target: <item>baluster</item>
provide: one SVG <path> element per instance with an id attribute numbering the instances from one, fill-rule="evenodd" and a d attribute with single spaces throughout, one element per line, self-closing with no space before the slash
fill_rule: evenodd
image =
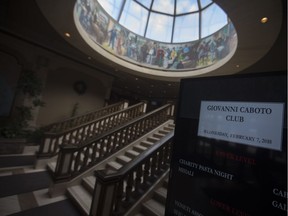
<path id="1" fill-rule="evenodd" d="M 81 156 L 81 151 L 78 151 L 76 154 L 76 156 L 74 160 L 75 161 L 71 171 L 74 172 L 72 171 L 76 172 L 79 171 L 79 168 L 81 161 L 80 162 Z M 73 168 L 74 167 L 74 170 Z"/>
<path id="2" fill-rule="evenodd" d="M 58 144 L 59 138 L 55 137 L 57 138 L 53 138 L 49 149 L 49 153 L 54 154 L 56 154 L 58 152 L 59 146 L 59 142 Z"/>
<path id="3" fill-rule="evenodd" d="M 128 174 L 127 183 L 126 190 L 125 203 L 126 201 L 128 205 L 131 200 L 133 185 L 133 172 L 131 173 Z"/>
<path id="4" fill-rule="evenodd" d="M 157 154 L 153 154 L 152 158 L 151 173 L 151 179 L 154 179 L 156 175 L 157 163 Z"/>
<path id="5" fill-rule="evenodd" d="M 101 160 L 104 156 L 105 152 L 104 146 L 105 148 L 105 138 L 101 138 L 103 139 L 100 139 L 98 143 L 99 143 L 99 157 Z"/>
<path id="6" fill-rule="evenodd" d="M 113 215 L 120 215 L 121 207 L 122 198 L 124 195 L 124 186 L 123 181 L 120 181 L 117 186 L 116 193 L 115 201 L 115 205 L 113 206 L 115 206 L 113 211 Z"/>
<path id="7" fill-rule="evenodd" d="M 161 171 L 163 167 L 164 160 L 163 155 L 164 155 L 163 152 L 163 148 L 161 148 L 158 153 L 158 173 L 161 173 Z"/>
<path id="8" fill-rule="evenodd" d="M 107 156 L 109 152 L 108 139 L 109 141 L 110 135 L 109 135 L 105 137 L 104 140 L 103 145 L 104 143 L 103 147 L 104 145 L 104 149 L 105 153 L 104 151 L 104 156 Z"/>
<path id="9" fill-rule="evenodd" d="M 150 171 L 151 167 L 150 164 L 151 166 L 150 158 L 148 161 L 147 159 L 144 165 L 144 169 L 143 182 L 147 184 L 149 181 Z"/>
<path id="10" fill-rule="evenodd" d="M 107 147 L 106 154 L 107 155 L 109 155 L 112 151 L 113 145 L 112 147 L 113 143 L 113 140 L 114 134 L 115 133 L 111 134 L 105 139 L 107 139 L 106 144 L 106 149 Z"/>
<path id="11" fill-rule="evenodd" d="M 105 119 L 104 119 L 100 121 L 99 128 L 99 134 L 100 134 L 104 131 L 105 123 Z"/>
<path id="12" fill-rule="evenodd" d="M 115 134 L 115 136 L 113 142 L 113 152 L 115 152 L 118 148 L 119 150 L 119 147 L 120 143 L 119 145 L 121 135 L 119 131 L 118 130 Z"/>
<path id="13" fill-rule="evenodd" d="M 125 144 L 125 142 L 127 135 L 127 130 L 126 129 L 122 129 L 118 132 L 121 134 L 120 138 L 120 142 L 119 143 L 121 149 Z"/>
<path id="14" fill-rule="evenodd" d="M 100 121 L 98 121 L 95 123 L 94 130 L 91 131 L 92 136 L 100 134 L 99 130 L 100 126 Z"/>
<path id="15" fill-rule="evenodd" d="M 136 193 L 140 193 L 141 181 L 141 180 L 143 176 L 142 173 L 143 175 L 142 165 L 139 165 L 137 168 L 136 174 L 135 185 L 135 189 Z"/>
<path id="16" fill-rule="evenodd" d="M 88 145 L 85 150 L 84 157 L 82 165 L 83 169 L 84 168 L 88 166 L 88 162 L 90 158 L 90 153 L 89 152 L 90 148 Z"/>

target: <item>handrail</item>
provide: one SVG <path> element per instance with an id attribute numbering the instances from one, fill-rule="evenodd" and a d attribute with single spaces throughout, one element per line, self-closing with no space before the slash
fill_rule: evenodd
<path id="1" fill-rule="evenodd" d="M 169 104 L 161 107 L 145 115 L 132 120 L 114 129 L 100 135 L 92 139 L 86 140 L 77 146 L 73 145 L 64 145 L 60 147 L 60 149 L 55 171 L 53 175 L 55 181 L 67 181 L 72 178 L 77 176 L 106 158 L 134 141 L 168 120 L 172 118 L 173 114 L 171 111 L 173 106 Z"/>
<path id="2" fill-rule="evenodd" d="M 124 101 L 117 103 L 106 106 L 99 109 L 99 108 L 74 117 L 69 118 L 47 125 L 41 128 L 46 132 L 54 132 L 54 133 L 63 131 L 76 126 L 80 125 L 84 123 L 89 122 L 100 117 L 117 111 L 128 107 L 128 101 Z"/>
<path id="3" fill-rule="evenodd" d="M 95 137 L 100 134 L 112 129 L 129 121 L 132 119 L 142 115 L 145 113 L 146 103 L 142 102 L 139 103 L 125 109 L 117 111 L 101 117 L 95 120 L 90 121 L 75 127 L 62 131 L 58 133 L 48 132 L 45 133 L 40 144 L 40 147 L 37 156 L 42 158 L 55 156 L 59 151 L 59 146 L 66 144 L 77 145 L 84 140 Z"/>
<path id="4" fill-rule="evenodd" d="M 99 216 L 122 215 L 136 202 L 152 183 L 156 181 L 159 176 L 169 169 L 170 155 L 174 135 L 174 131 L 172 131 L 146 151 L 129 163 L 117 171 L 108 169 L 96 170 L 95 175 L 97 179 L 93 194 L 92 202 L 90 210 L 90 216 Z"/>

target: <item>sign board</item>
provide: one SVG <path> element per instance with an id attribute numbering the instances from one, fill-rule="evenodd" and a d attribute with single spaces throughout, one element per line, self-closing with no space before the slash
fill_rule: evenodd
<path id="1" fill-rule="evenodd" d="M 247 102 L 205 101 L 201 101 L 200 113 L 198 131 L 198 136 L 200 136 L 238 143 L 254 146 L 277 150 L 281 150 L 282 142 L 282 136 L 284 103 L 255 103 Z M 273 125 L 270 128 L 269 125 Z"/>
<path id="2" fill-rule="evenodd" d="M 165 215 L 190 216 L 255 216 L 264 215 L 287 216 L 287 116 L 287 72 L 279 73 L 197 78 L 182 80 L 177 111 L 174 144 L 172 152 L 168 191 L 166 203 Z"/>

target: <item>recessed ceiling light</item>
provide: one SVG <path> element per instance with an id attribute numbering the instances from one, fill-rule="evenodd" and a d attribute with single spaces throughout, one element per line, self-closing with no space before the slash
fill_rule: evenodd
<path id="1" fill-rule="evenodd" d="M 239 68 L 241 66 L 237 64 L 236 67 Z"/>
<path id="2" fill-rule="evenodd" d="M 65 35 L 67 37 L 71 37 L 70 33 L 66 32 Z"/>
<path id="3" fill-rule="evenodd" d="M 267 17 L 263 17 L 262 19 L 261 17 L 261 23 L 263 23 L 263 24 L 268 22 L 268 18 Z"/>

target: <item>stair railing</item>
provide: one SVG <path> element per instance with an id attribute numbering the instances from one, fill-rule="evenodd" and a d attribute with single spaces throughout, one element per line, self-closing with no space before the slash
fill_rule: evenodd
<path id="1" fill-rule="evenodd" d="M 120 216 L 127 212 L 132 205 L 136 203 L 138 199 L 142 196 L 159 177 L 169 169 L 170 159 L 170 154 L 173 141 L 174 130 L 154 145 L 131 162 L 124 166 L 119 171 L 108 169 L 98 170 L 94 172 L 97 180 L 94 190 L 90 211 L 90 216 Z"/>
<path id="2" fill-rule="evenodd" d="M 63 131 L 54 133 L 55 132 L 46 132 L 40 144 L 39 150 L 37 153 L 37 158 L 43 158 L 52 157 L 58 154 L 60 146 L 67 144 L 77 146 L 79 143 L 112 129 L 131 120 L 132 119 L 142 115 L 146 112 L 145 108 L 147 103 L 141 102 L 125 109 L 117 111 L 85 123 L 68 129 Z"/>
<path id="3" fill-rule="evenodd" d="M 94 120 L 108 114 L 124 109 L 128 107 L 128 101 L 123 101 L 118 103 L 117 103 L 106 106 L 102 108 L 91 111 L 88 112 L 81 115 L 78 115 L 74 117 L 68 118 L 64 120 L 47 125 L 42 128 L 45 132 L 49 132 L 54 133 L 64 131 L 77 126 Z"/>
<path id="4" fill-rule="evenodd" d="M 67 181 L 81 174 L 93 166 L 139 138 L 155 128 L 173 117 L 173 113 L 171 113 L 172 105 L 168 104 L 157 109 L 149 113 L 132 120 L 112 130 L 102 134 L 95 138 L 81 143 L 81 145 L 61 145 L 54 174 L 53 175 L 55 182 Z"/>

